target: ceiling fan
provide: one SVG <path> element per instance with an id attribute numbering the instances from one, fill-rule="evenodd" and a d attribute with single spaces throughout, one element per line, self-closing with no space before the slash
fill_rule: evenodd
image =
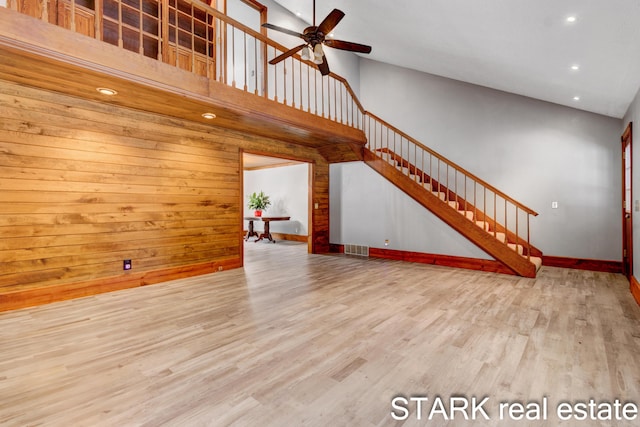
<path id="1" fill-rule="evenodd" d="M 345 16 L 344 12 L 334 8 L 317 27 L 316 25 L 315 6 L 315 0 L 313 2 L 313 25 L 306 28 L 300 33 L 268 23 L 262 24 L 263 27 L 301 38 L 305 43 L 287 51 L 269 61 L 269 64 L 274 65 L 302 50 L 301 57 L 305 60 L 312 60 L 317 66 L 323 76 L 330 73 L 329 67 L 323 51 L 323 45 L 334 48 L 344 50 L 361 53 L 371 53 L 372 47 L 356 43 L 332 39 L 326 39 L 326 37 Z"/>

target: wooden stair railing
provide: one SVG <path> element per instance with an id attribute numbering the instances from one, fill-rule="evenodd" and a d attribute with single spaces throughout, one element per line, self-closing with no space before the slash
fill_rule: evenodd
<path id="1" fill-rule="evenodd" d="M 426 197 L 428 208 L 452 226 L 469 238 L 470 225 L 480 228 L 493 237 L 494 243 L 481 238 L 469 239 L 520 275 L 533 277 L 541 264 L 542 252 L 530 243 L 530 218 L 539 214 L 419 142 L 371 113 L 367 112 L 365 122 L 365 133 L 368 139 L 366 161 L 411 196 L 415 189 L 402 184 L 404 180 L 409 180 L 416 184 L 433 198 Z M 442 218 L 442 210 L 433 208 L 439 206 L 432 201 L 437 199 L 441 205 L 460 214 L 461 222 L 450 217 Z M 401 174 L 395 174 L 377 162 L 390 165 Z M 500 242 L 502 249 L 494 245 L 495 241 Z M 517 253 L 520 257 L 512 257 L 509 252 Z M 421 203 L 426 199 L 421 196 L 419 201 Z M 527 263 L 523 264 L 520 258 L 524 259 Z"/>

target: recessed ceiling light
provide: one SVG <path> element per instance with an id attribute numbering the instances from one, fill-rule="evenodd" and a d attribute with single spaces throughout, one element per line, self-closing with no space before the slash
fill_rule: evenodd
<path id="1" fill-rule="evenodd" d="M 329 37 L 333 38 L 335 34 L 332 32 L 328 34 L 328 38 Z"/>
<path id="2" fill-rule="evenodd" d="M 217 117 L 216 114 L 212 113 L 203 113 L 202 116 L 203 118 L 211 120 L 211 119 L 215 119 Z"/>
<path id="3" fill-rule="evenodd" d="M 295 12 L 296 16 L 300 17 L 302 14 L 301 12 L 296 12 L 296 14 Z"/>
<path id="4" fill-rule="evenodd" d="M 108 88 L 101 87 L 96 89 L 98 92 L 104 95 L 111 96 L 116 95 L 118 92 L 116 90 Z"/>
<path id="5" fill-rule="evenodd" d="M 580 100 L 580 96 L 574 96 L 573 99 L 574 101 L 578 101 Z"/>
<path id="6" fill-rule="evenodd" d="M 572 65 L 571 68 L 573 70 L 577 70 L 575 71 L 579 70 L 580 66 L 576 64 Z"/>
<path id="7" fill-rule="evenodd" d="M 575 22 L 577 18 L 575 17 L 577 16 L 568 16 L 566 19 L 567 22 L 571 23 Z"/>

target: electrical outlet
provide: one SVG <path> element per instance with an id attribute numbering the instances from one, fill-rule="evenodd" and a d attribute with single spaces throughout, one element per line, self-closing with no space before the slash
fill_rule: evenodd
<path id="1" fill-rule="evenodd" d="M 551 205 L 552 209 L 557 209 L 558 207 L 558 203 L 557 201 L 553 201 Z"/>
<path id="2" fill-rule="evenodd" d="M 124 260 L 123 261 L 123 270 L 131 270 L 132 268 L 132 262 L 130 259 L 126 259 Z"/>

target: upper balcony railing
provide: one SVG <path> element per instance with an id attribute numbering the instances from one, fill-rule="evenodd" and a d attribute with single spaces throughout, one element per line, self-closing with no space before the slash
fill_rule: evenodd
<path id="1" fill-rule="evenodd" d="M 264 35 L 229 17 L 199 0 L 8 0 L 7 7 L 42 20 L 166 63 L 239 89 L 357 129 L 363 129 L 363 110 L 353 91 L 345 79 L 332 73 L 323 77 L 312 62 L 306 61 L 295 55 L 275 65 L 268 65 L 268 61 L 289 49 L 269 39 Z"/>

